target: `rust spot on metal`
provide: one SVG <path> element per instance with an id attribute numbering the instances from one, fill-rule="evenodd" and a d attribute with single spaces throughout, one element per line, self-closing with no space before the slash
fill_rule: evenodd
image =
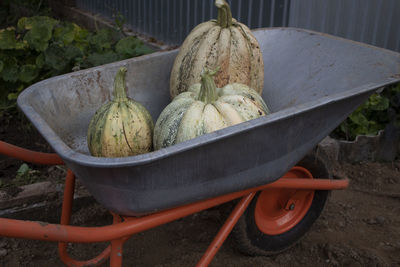
<path id="1" fill-rule="evenodd" d="M 79 102 L 81 108 L 84 107 L 83 103 L 82 102 L 82 98 L 79 90 L 76 90 L 76 93 L 78 97 L 77 98 Z"/>
<path id="2" fill-rule="evenodd" d="M 100 76 L 100 71 L 97 72 L 96 81 L 98 85 L 102 84 L 100 82 L 101 74 Z"/>
<path id="3" fill-rule="evenodd" d="M 287 106 L 293 106 L 296 102 L 297 100 L 296 99 L 292 99 L 288 104 Z"/>

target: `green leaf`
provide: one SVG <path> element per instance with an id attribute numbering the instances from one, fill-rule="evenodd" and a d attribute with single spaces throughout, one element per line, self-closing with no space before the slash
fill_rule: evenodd
<path id="1" fill-rule="evenodd" d="M 13 93 L 9 93 L 8 96 L 8 100 L 17 100 L 17 99 L 19 95 L 19 93 L 15 92 Z"/>
<path id="2" fill-rule="evenodd" d="M 16 92 L 10 93 L 9 93 L 7 97 L 9 101 L 10 100 L 16 100 L 24 88 L 24 86 L 23 85 L 19 85 L 17 89 L 16 87 Z"/>
<path id="3" fill-rule="evenodd" d="M 379 111 L 386 110 L 389 106 L 389 99 L 378 94 L 373 94 L 369 99 L 369 105 L 371 110 Z"/>
<path id="4" fill-rule="evenodd" d="M 82 51 L 84 51 L 89 45 L 89 32 L 85 29 L 81 28 L 75 24 L 73 24 L 75 28 L 75 35 L 74 40 L 76 48 L 77 47 Z"/>
<path id="5" fill-rule="evenodd" d="M 54 31 L 54 37 L 56 41 L 60 41 L 65 44 L 65 45 L 70 44 L 74 41 L 76 33 L 76 29 L 72 23 L 65 23 L 65 25 L 64 26 L 56 27 Z"/>
<path id="6" fill-rule="evenodd" d="M 30 170 L 31 170 L 29 166 L 25 163 L 23 163 L 19 168 L 17 171 L 17 176 L 19 177 L 23 177 L 29 175 Z"/>
<path id="7" fill-rule="evenodd" d="M 52 36 L 52 32 L 54 27 L 57 22 L 56 20 L 46 17 L 32 17 L 27 19 L 26 23 L 25 28 L 30 29 L 24 37 L 24 41 L 25 39 L 31 47 L 37 51 L 44 51 L 48 48 L 48 43 Z"/>
<path id="8" fill-rule="evenodd" d="M 83 53 L 78 47 L 72 46 L 67 46 L 65 49 L 65 56 L 69 62 L 70 61 L 73 60 L 73 59 L 83 57 Z"/>
<path id="9" fill-rule="evenodd" d="M 38 68 L 42 68 L 44 66 L 45 62 L 45 57 L 43 53 L 40 53 L 36 58 L 35 62 Z"/>
<path id="10" fill-rule="evenodd" d="M 79 27 L 77 24 L 73 23 L 72 23 L 75 32 L 75 36 L 74 40 L 77 41 L 82 41 L 87 39 L 89 35 L 89 31 L 86 29 Z"/>
<path id="11" fill-rule="evenodd" d="M 37 51 L 44 51 L 47 49 L 48 45 L 48 41 L 50 40 L 51 36 L 51 32 L 48 27 L 42 26 L 37 26 L 30 31 L 25 35 L 24 40 L 26 40 L 31 47 Z"/>
<path id="12" fill-rule="evenodd" d="M 368 127 L 362 126 L 357 126 L 359 127 L 354 127 L 356 128 L 351 131 L 354 133 L 354 136 L 360 135 L 364 135 L 368 134 Z"/>
<path id="13" fill-rule="evenodd" d="M 18 41 L 16 44 L 15 49 L 18 50 L 22 50 L 28 48 L 29 46 L 28 42 L 25 40 L 21 40 L 23 41 Z"/>
<path id="14" fill-rule="evenodd" d="M 76 47 L 82 51 L 82 53 L 86 53 L 85 54 L 89 52 L 87 52 L 89 49 L 89 43 L 87 42 L 80 42 L 78 43 L 74 43 L 75 47 Z"/>
<path id="15" fill-rule="evenodd" d="M 379 132 L 378 131 L 384 128 L 384 126 L 380 124 L 375 121 L 370 121 L 369 124 L 368 130 L 367 134 L 371 135 L 375 135 Z"/>
<path id="16" fill-rule="evenodd" d="M 136 37 L 130 36 L 119 40 L 115 47 L 117 53 L 122 55 L 125 56 L 132 56 L 136 55 L 136 48 L 139 44 L 140 46 L 140 42 Z"/>
<path id="17" fill-rule="evenodd" d="M 45 62 L 49 67 L 58 71 L 61 71 L 65 69 L 69 63 L 69 62 L 65 56 L 65 49 L 62 48 L 56 45 L 51 45 L 44 53 L 45 58 Z"/>
<path id="18" fill-rule="evenodd" d="M 140 45 L 142 46 L 138 46 L 136 49 L 136 54 L 137 56 L 142 55 L 148 54 L 154 52 L 153 50 L 145 45 Z"/>
<path id="19" fill-rule="evenodd" d="M 1 59 L 0 61 L 0 73 L 1 73 L 4 67 L 4 63 Z"/>
<path id="20" fill-rule="evenodd" d="M 353 112 L 349 117 L 349 118 L 351 121 L 359 126 L 366 128 L 368 127 L 369 123 L 367 118 L 360 112 Z"/>
<path id="21" fill-rule="evenodd" d="M 143 44 L 144 43 L 137 38 L 133 36 L 129 36 L 122 39 L 116 44 L 116 52 L 121 55 L 124 57 L 122 58 L 127 58 L 141 55 L 146 54 L 153 52 L 150 48 Z"/>
<path id="22" fill-rule="evenodd" d="M 105 64 L 113 62 L 120 60 L 120 58 L 118 54 L 112 51 L 108 51 L 108 52 L 102 54 L 98 53 L 94 53 L 89 55 L 87 59 L 92 66 L 96 66 Z"/>
<path id="23" fill-rule="evenodd" d="M 17 61 L 14 57 L 8 57 L 3 61 L 4 65 L 3 70 L 1 73 L 1 77 L 2 77 L 4 81 L 12 82 L 16 82 L 18 79 L 19 67 Z"/>
<path id="24" fill-rule="evenodd" d="M 90 37 L 90 43 L 95 46 L 95 49 L 99 52 L 100 52 L 106 49 L 111 49 L 113 41 L 113 38 L 111 30 L 107 29 L 102 29 Z"/>
<path id="25" fill-rule="evenodd" d="M 27 65 L 23 65 L 20 70 L 19 76 L 19 80 L 20 80 L 25 83 L 28 83 L 32 81 L 36 78 L 38 77 L 39 71 L 36 65 L 28 64 Z"/>
<path id="26" fill-rule="evenodd" d="M 20 32 L 24 30 L 30 30 L 34 28 L 38 24 L 47 25 L 52 29 L 58 22 L 58 21 L 50 17 L 46 16 L 34 16 L 30 17 L 23 17 L 18 20 L 17 25 L 17 30 Z"/>
<path id="27" fill-rule="evenodd" d="M 15 49 L 16 47 L 17 42 L 15 37 L 15 33 L 14 29 L 3 29 L 1 30 L 0 31 L 0 49 Z"/>
<path id="28" fill-rule="evenodd" d="M 32 27 L 27 26 L 28 17 L 23 17 L 19 19 L 17 23 L 17 31 L 20 32 L 27 29 L 29 29 Z"/>

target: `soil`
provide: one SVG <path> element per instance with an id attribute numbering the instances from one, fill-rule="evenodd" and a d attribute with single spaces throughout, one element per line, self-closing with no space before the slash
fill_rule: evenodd
<path id="1" fill-rule="evenodd" d="M 51 148 L 38 132 L 33 127 L 25 117 L 19 112 L 15 110 L 11 110 L 9 113 L 0 113 L 0 140 L 11 144 L 36 151 L 45 152 L 53 152 Z M 30 181 L 23 181 L 15 179 L 17 170 L 25 162 L 0 155 L 0 188 L 7 191 L 11 195 L 18 191 L 18 187 L 29 182 Z M 36 171 L 35 176 L 35 181 L 45 180 L 49 173 L 48 172 L 49 167 L 40 165 L 28 164 L 30 168 L 34 169 Z"/>
<path id="2" fill-rule="evenodd" d="M 337 172 L 348 177 L 351 181 L 349 188 L 332 192 L 320 217 L 314 224 L 309 232 L 296 244 L 289 249 L 275 256 L 260 256 L 250 257 L 239 252 L 234 239 L 230 236 L 215 257 L 210 266 L 301 266 L 305 265 L 320 266 L 400 266 L 400 160 L 383 163 L 378 162 L 340 163 Z M 123 266 L 194 266 L 205 251 L 222 224 L 232 206 L 228 203 L 135 235 L 124 244 Z M 0 266 L 64 266 L 58 257 L 57 243 L 8 238 L 0 238 Z M 76 207 L 72 219 L 72 224 L 84 226 L 106 225 L 111 223 L 111 215 L 92 199 Z M 0 140 L 40 151 L 52 151 L 33 129 L 28 136 L 21 134 L 21 129 L 5 126 L 3 117 L 0 126 Z M 98 244 L 71 244 L 68 250 L 76 259 L 89 259 L 101 251 L 106 246 L 105 242 Z M 39 220 L 57 223 L 60 197 L 51 198 L 55 208 L 49 208 L 39 213 L 27 215 L 24 219 Z M 22 162 L 0 157 L 0 179 L 10 181 L 15 177 L 15 171 Z M 42 175 L 55 182 L 62 178 L 62 174 L 53 168 L 30 165 L 34 170 L 38 169 Z M 101 266 L 109 266 L 107 261 Z"/>

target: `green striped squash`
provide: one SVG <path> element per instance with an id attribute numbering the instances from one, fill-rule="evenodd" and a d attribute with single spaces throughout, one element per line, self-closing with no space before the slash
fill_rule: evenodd
<path id="1" fill-rule="evenodd" d="M 222 88 L 217 88 L 213 78 L 215 71 L 204 70 L 201 76 L 201 82 L 191 86 L 188 91 L 180 94 L 162 111 L 155 125 L 153 141 L 154 149 L 158 149 L 170 146 L 196 137 L 208 133 L 249 120 L 263 116 L 269 113 L 269 109 L 259 94 L 254 90 L 243 84 L 235 83 L 227 85 Z"/>
<path id="2" fill-rule="evenodd" d="M 245 84 L 254 89 L 261 95 L 263 89 L 264 79 L 264 65 L 261 51 L 258 42 L 247 26 L 233 19 L 230 8 L 225 0 L 216 0 L 215 3 L 218 9 L 218 19 L 202 23 L 196 26 L 187 37 L 180 48 L 171 72 L 170 83 L 170 93 L 172 98 L 179 94 L 188 90 L 191 85 L 200 82 L 200 75 L 203 68 L 214 69 L 219 66 L 220 70 L 214 79 L 217 87 L 222 87 L 228 84 L 239 83 Z"/>
<path id="3" fill-rule="evenodd" d="M 153 122 L 150 114 L 143 105 L 127 97 L 125 85 L 125 75 L 127 71 L 126 67 L 121 67 L 118 71 L 115 78 L 114 83 L 113 99 L 98 109 L 89 124 L 87 139 L 89 151 L 93 156 L 100 157 L 123 157 L 146 153 L 152 151 Z"/>

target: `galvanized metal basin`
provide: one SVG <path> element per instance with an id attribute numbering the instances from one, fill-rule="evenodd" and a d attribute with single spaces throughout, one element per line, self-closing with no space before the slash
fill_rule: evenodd
<path id="1" fill-rule="evenodd" d="M 400 54 L 355 42 L 315 32 L 292 28 L 272 28 L 253 31 L 262 48 L 265 66 L 265 81 L 263 97 L 273 112 L 268 116 L 223 129 L 180 144 L 146 154 L 122 158 L 95 158 L 88 153 L 86 138 L 88 124 L 95 111 L 111 97 L 113 77 L 120 66 L 126 66 L 128 70 L 127 77 L 128 95 L 144 104 L 155 120 L 170 100 L 169 91 L 169 76 L 177 50 L 157 53 L 97 67 L 52 78 L 33 85 L 25 90 L 18 98 L 18 105 L 53 148 L 73 171 L 99 203 L 111 211 L 125 215 L 140 215 L 272 182 L 279 178 L 337 126 L 377 88 L 400 81 Z"/>

